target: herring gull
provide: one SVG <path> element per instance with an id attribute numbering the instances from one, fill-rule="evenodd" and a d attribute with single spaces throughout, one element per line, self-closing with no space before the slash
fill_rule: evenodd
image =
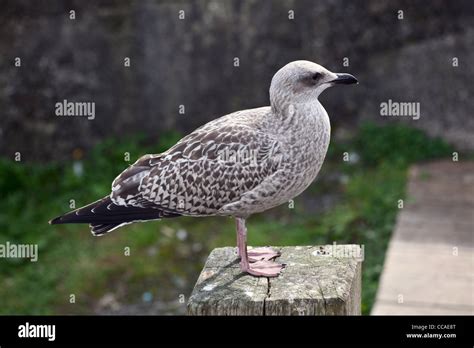
<path id="1" fill-rule="evenodd" d="M 330 141 L 330 124 L 328 115 L 317 97 L 327 88 L 337 84 L 357 84 L 357 79 L 349 74 L 336 74 L 315 63 L 308 61 L 294 61 L 284 66 L 273 76 L 270 87 L 270 106 L 238 111 L 216 119 L 202 126 L 183 138 L 168 150 L 159 154 L 145 154 L 113 180 L 111 194 L 95 202 L 51 220 L 50 224 L 77 223 L 89 223 L 93 235 L 99 236 L 130 223 L 182 216 L 230 216 L 236 219 L 237 246 L 241 270 L 254 276 L 273 277 L 281 272 L 283 266 L 273 260 L 280 254 L 269 247 L 247 249 L 245 220 L 250 216 L 285 203 L 302 193 L 316 177 L 323 163 Z"/>

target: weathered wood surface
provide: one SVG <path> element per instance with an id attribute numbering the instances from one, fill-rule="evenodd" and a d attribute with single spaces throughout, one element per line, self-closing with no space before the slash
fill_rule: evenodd
<path id="1" fill-rule="evenodd" d="M 272 247 L 282 253 L 277 261 L 286 265 L 281 275 L 276 278 L 258 278 L 245 274 L 240 271 L 236 248 L 229 247 L 213 249 L 200 275 L 187 305 L 188 315 L 360 315 L 361 287 L 361 260 L 363 256 L 358 245 L 329 245 L 320 246 Z"/>

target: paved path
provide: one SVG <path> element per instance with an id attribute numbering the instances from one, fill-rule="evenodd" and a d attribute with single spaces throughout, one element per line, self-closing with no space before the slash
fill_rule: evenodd
<path id="1" fill-rule="evenodd" d="M 431 314 L 435 315 L 454 314 L 474 315 L 474 162 L 459 162 L 444 161 L 413 166 L 410 171 L 407 195 L 405 201 L 405 206 L 399 213 L 395 230 L 389 245 L 376 301 L 372 311 L 372 315 L 387 314 Z"/>

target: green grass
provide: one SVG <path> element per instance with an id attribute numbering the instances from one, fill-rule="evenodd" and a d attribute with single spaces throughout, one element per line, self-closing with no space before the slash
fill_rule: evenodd
<path id="1" fill-rule="evenodd" d="M 100 238 L 92 237 L 86 225 L 71 225 L 49 226 L 47 220 L 69 210 L 69 201 L 74 199 L 78 207 L 109 193 L 111 180 L 130 163 L 124 161 L 124 153 L 129 151 L 132 162 L 145 153 L 156 153 L 164 150 L 179 138 L 179 134 L 171 134 L 161 138 L 158 146 L 153 146 L 141 135 L 119 143 L 111 139 L 94 148 L 83 160 L 84 173 L 81 177 L 74 174 L 72 163 L 28 164 L 0 158 L 0 243 L 37 243 L 39 247 L 39 259 L 37 263 L 16 259 L 0 259 L 0 314 L 38 314 L 93 313 L 104 294 L 112 293 L 120 303 L 138 303 L 145 292 L 151 293 L 154 299 L 176 302 L 181 294 L 189 294 L 209 252 L 215 247 L 235 244 L 234 222 L 229 218 L 183 218 L 132 225 Z M 295 209 L 290 209 L 284 205 L 268 212 L 249 218 L 249 245 L 299 245 L 343 243 L 355 243 L 365 245 L 365 260 L 363 266 L 363 313 L 368 314 L 374 299 L 387 245 L 394 226 L 397 211 L 397 200 L 404 197 L 407 168 L 411 163 L 441 157 L 450 157 L 453 149 L 440 140 L 428 138 L 420 131 L 402 126 L 382 127 L 367 123 L 360 128 L 355 137 L 346 143 L 332 142 L 329 153 L 318 180 L 302 195 L 295 199 Z M 337 196 L 329 210 L 319 210 L 319 197 Z M 356 164 L 342 161 L 344 151 L 358 154 L 360 159 Z M 71 293 L 77 298 L 74 304 L 68 303 Z M 124 255 L 124 248 L 130 248 L 130 256 Z"/>

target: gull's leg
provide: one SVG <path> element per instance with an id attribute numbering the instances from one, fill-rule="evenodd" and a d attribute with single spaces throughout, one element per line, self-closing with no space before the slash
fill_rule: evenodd
<path id="1" fill-rule="evenodd" d="M 236 218 L 236 225 L 237 245 L 237 249 L 238 255 L 241 259 L 242 262 L 243 258 L 247 259 L 248 263 L 248 259 L 246 249 L 247 249 L 246 242 L 246 237 L 245 220 L 240 218 Z"/>
<path id="2" fill-rule="evenodd" d="M 239 253 L 241 257 L 240 265 L 242 271 L 250 274 L 256 276 L 269 277 L 273 277 L 278 276 L 282 269 L 283 265 L 275 262 L 263 259 L 256 261 L 252 263 L 249 263 L 249 257 L 247 251 L 246 238 L 247 232 L 245 224 L 245 219 L 241 218 L 236 218 L 237 236 L 237 242 Z M 261 248 L 264 249 L 272 249 L 268 248 Z M 278 254 L 274 256 L 273 257 L 278 256 Z"/>
<path id="3" fill-rule="evenodd" d="M 237 254 L 240 259 L 242 256 L 242 251 L 245 246 L 242 245 L 242 240 L 241 235 L 239 232 L 239 222 L 237 217 L 236 220 L 236 231 L 237 249 Z"/>

